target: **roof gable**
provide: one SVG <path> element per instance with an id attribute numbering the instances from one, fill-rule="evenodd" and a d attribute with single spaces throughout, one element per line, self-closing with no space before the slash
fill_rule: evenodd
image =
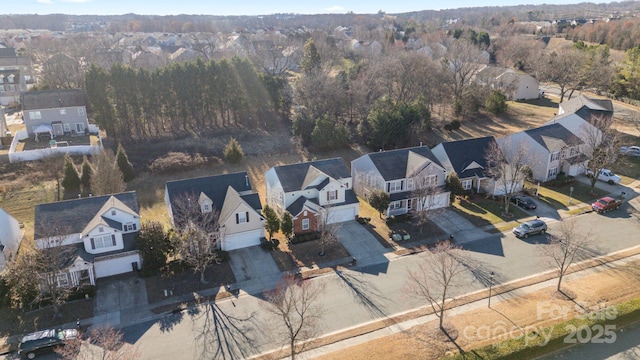
<path id="1" fill-rule="evenodd" d="M 565 146 L 578 145 L 584 143 L 577 136 L 560 124 L 556 123 L 524 131 L 535 141 L 541 145 L 550 152 L 556 151 Z"/>
<path id="2" fill-rule="evenodd" d="M 411 158 L 411 165 L 414 172 L 422 169 L 415 168 L 415 165 L 421 157 L 434 163 L 438 166 L 442 168 L 442 165 L 428 147 L 423 146 L 421 147 L 417 147 L 400 149 L 367 154 L 385 181 L 387 181 L 406 178 L 409 171 L 410 156 Z M 409 154 L 413 152 L 413 156 Z M 416 157 L 418 154 L 420 157 Z"/>
<path id="3" fill-rule="evenodd" d="M 309 162 L 279 166 L 274 167 L 275 172 L 285 192 L 291 192 L 304 189 L 311 181 L 321 174 L 334 179 L 342 179 L 351 177 L 350 171 L 343 162 L 341 158 L 335 158 Z M 313 166 L 313 170 L 309 169 Z"/>
<path id="4" fill-rule="evenodd" d="M 441 143 L 451 163 L 454 172 L 461 178 L 465 178 L 473 176 L 484 177 L 484 170 L 487 166 L 486 159 L 486 154 L 493 144 L 497 145 L 494 137 L 491 136 L 450 142 Z"/>
<path id="5" fill-rule="evenodd" d="M 49 234 L 49 230 L 50 226 L 55 226 L 65 230 L 67 234 L 81 233 L 94 218 L 99 217 L 110 208 L 114 206 L 128 212 L 135 214 L 139 214 L 139 209 L 137 201 L 136 193 L 132 191 L 124 193 L 67 200 L 58 202 L 36 205 L 35 209 L 34 224 L 34 239 L 39 239 Z"/>

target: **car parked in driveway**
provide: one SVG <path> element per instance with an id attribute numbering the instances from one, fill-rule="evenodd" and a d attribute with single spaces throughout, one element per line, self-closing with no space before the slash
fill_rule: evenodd
<path id="1" fill-rule="evenodd" d="M 547 224 L 543 220 L 537 219 L 535 220 L 527 221 L 521 224 L 513 229 L 513 233 L 518 237 L 527 238 L 531 235 L 542 234 L 546 233 L 547 229 Z"/>
<path id="2" fill-rule="evenodd" d="M 533 199 L 527 196 L 523 195 L 515 195 L 511 197 L 511 202 L 522 208 L 529 210 L 532 210 L 537 208 L 537 206 L 533 200 Z"/>
<path id="3" fill-rule="evenodd" d="M 638 157 L 640 157 L 640 146 L 624 146 L 620 148 L 620 152 L 624 155 Z"/>
<path id="4" fill-rule="evenodd" d="M 64 346 L 66 340 L 74 339 L 79 336 L 78 330 L 74 329 L 47 329 L 28 334 L 22 338 L 18 348 L 18 353 L 21 357 L 29 359 L 35 359 L 38 355 L 49 352 L 53 352 L 57 347 Z"/>
<path id="5" fill-rule="evenodd" d="M 616 175 L 611 171 L 607 169 L 602 169 L 599 174 L 597 178 L 598 180 L 606 182 L 611 185 L 618 184 L 620 183 L 621 179 L 620 177 Z M 592 172 L 589 168 L 585 172 L 586 176 L 592 177 Z"/>

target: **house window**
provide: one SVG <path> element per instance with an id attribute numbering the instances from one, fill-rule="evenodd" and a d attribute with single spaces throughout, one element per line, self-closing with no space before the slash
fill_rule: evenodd
<path id="1" fill-rule="evenodd" d="M 12 84 L 13 82 L 14 84 L 15 75 L 12 74 L 8 76 L 8 82 Z"/>
<path id="2" fill-rule="evenodd" d="M 308 219 L 302 219 L 302 230 L 308 230 L 310 226 L 310 220 Z"/>
<path id="3" fill-rule="evenodd" d="M 63 124 L 64 132 L 71 132 L 71 127 L 69 123 L 65 123 Z"/>
<path id="4" fill-rule="evenodd" d="M 423 182 L 423 186 L 426 187 L 436 186 L 437 184 L 437 175 L 427 175 L 429 176 L 425 176 L 422 181 Z"/>
<path id="5" fill-rule="evenodd" d="M 60 109 L 60 115 L 66 115 L 66 109 Z"/>
<path id="6" fill-rule="evenodd" d="M 104 231 L 103 227 L 99 227 L 99 232 L 104 232 Z"/>
<path id="7" fill-rule="evenodd" d="M 68 287 L 69 285 L 69 281 L 67 272 L 62 274 L 58 274 L 56 277 L 58 287 Z"/>
<path id="8" fill-rule="evenodd" d="M 4 76 L 2 75 L 0 75 L 0 84 L 3 84 L 4 82 Z"/>
<path id="9" fill-rule="evenodd" d="M 413 190 L 414 186 L 414 180 L 412 178 L 408 178 L 410 179 L 407 179 L 407 190 Z"/>
<path id="10" fill-rule="evenodd" d="M 76 133 L 84 133 L 85 129 L 85 127 L 83 123 L 77 123 L 75 124 L 76 129 Z"/>
<path id="11" fill-rule="evenodd" d="M 33 120 L 34 119 L 41 119 L 41 112 L 39 111 L 30 111 L 29 114 L 29 118 Z"/>
<path id="12" fill-rule="evenodd" d="M 559 157 L 559 152 L 555 152 L 551 154 L 551 161 L 558 161 Z"/>
<path id="13" fill-rule="evenodd" d="M 464 190 L 470 190 L 472 187 L 472 180 L 464 180 L 460 182 Z"/>
<path id="14" fill-rule="evenodd" d="M 246 223 L 249 221 L 248 212 L 244 212 L 240 213 L 236 213 L 236 223 L 238 224 L 242 223 Z"/>
<path id="15" fill-rule="evenodd" d="M 393 201 L 395 202 L 391 202 L 390 206 L 390 210 L 392 210 L 399 209 L 403 207 L 403 201 Z"/>
<path id="16" fill-rule="evenodd" d="M 571 147 L 570 150 L 570 157 L 573 157 L 577 155 L 577 149 L 575 147 Z"/>
<path id="17" fill-rule="evenodd" d="M 116 210 L 112 210 L 111 213 L 112 216 L 115 216 L 116 214 Z"/>
<path id="18" fill-rule="evenodd" d="M 396 180 L 398 181 L 393 181 L 389 182 L 388 187 L 388 192 L 394 192 L 401 191 L 402 189 L 403 181 L 401 180 Z"/>
<path id="19" fill-rule="evenodd" d="M 211 208 L 210 204 L 206 203 L 202 204 L 202 209 L 201 209 L 203 213 L 208 213 L 212 211 Z"/>
<path id="20" fill-rule="evenodd" d="M 557 167 L 554 167 L 550 169 L 548 173 L 548 178 L 555 177 L 557 175 L 558 169 Z"/>
<path id="21" fill-rule="evenodd" d="M 136 229 L 136 224 L 134 223 L 124 224 L 124 231 L 130 232 L 131 231 L 135 231 Z"/>
<path id="22" fill-rule="evenodd" d="M 407 202 L 407 209 L 410 210 L 413 208 L 414 199 L 408 199 Z"/>
<path id="23" fill-rule="evenodd" d="M 85 114 L 84 108 L 79 108 L 78 107 L 77 112 L 79 116 L 84 116 Z"/>
<path id="24" fill-rule="evenodd" d="M 115 235 L 107 234 L 108 235 L 97 236 L 93 238 L 91 238 L 91 248 L 94 249 L 99 249 L 104 248 L 111 247 L 116 245 Z"/>
<path id="25" fill-rule="evenodd" d="M 338 191 L 336 190 L 332 191 L 328 191 L 327 194 L 327 199 L 328 201 L 337 200 L 338 198 Z"/>

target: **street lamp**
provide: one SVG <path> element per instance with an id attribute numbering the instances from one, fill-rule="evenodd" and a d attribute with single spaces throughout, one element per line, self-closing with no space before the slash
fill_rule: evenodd
<path id="1" fill-rule="evenodd" d="M 491 299 L 492 289 L 494 274 L 493 270 L 490 274 L 489 295 L 488 300 L 488 306 L 490 309 L 491 305 Z"/>

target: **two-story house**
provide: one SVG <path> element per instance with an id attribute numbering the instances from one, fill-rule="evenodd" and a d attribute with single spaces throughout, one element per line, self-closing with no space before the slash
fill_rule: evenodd
<path id="1" fill-rule="evenodd" d="M 22 93 L 21 98 L 25 126 L 29 137 L 34 136 L 39 133 L 47 133 L 52 137 L 66 135 L 83 135 L 89 132 L 89 128 L 88 119 L 86 111 L 86 101 L 84 92 L 79 89 L 71 89 L 67 90 L 55 90 L 31 91 Z"/>
<path id="2" fill-rule="evenodd" d="M 444 188 L 446 177 L 446 170 L 427 146 L 416 147 L 372 153 L 364 155 L 352 161 L 351 166 L 351 172 L 354 182 L 353 186 L 356 194 L 361 197 L 367 199 L 373 190 L 380 190 L 389 194 L 391 202 L 386 214 L 388 216 L 405 214 L 416 209 L 419 205 L 424 210 L 430 210 L 450 206 L 449 198 L 450 192 Z M 421 196 L 417 193 L 422 193 L 425 188 L 431 189 L 428 201 L 421 201 Z"/>
<path id="3" fill-rule="evenodd" d="M 359 213 L 359 202 L 352 189 L 351 174 L 341 158 L 329 159 L 274 167 L 268 170 L 265 174 L 267 204 L 279 214 L 289 212 L 293 219 L 294 234 L 300 234 L 318 230 L 319 225 L 332 224 L 354 220 Z"/>
<path id="4" fill-rule="evenodd" d="M 84 282 L 95 286 L 95 279 L 130 272 L 141 268 L 141 259 L 134 240 L 140 228 L 140 219 L 136 192 L 126 192 L 117 194 L 82 198 L 38 205 L 35 207 L 34 228 L 34 238 L 38 248 L 48 252 L 57 247 L 65 247 L 65 259 L 60 259 L 60 272 L 56 274 L 58 285 L 63 287 L 80 285 Z"/>
<path id="5" fill-rule="evenodd" d="M 609 99 L 602 99 L 592 98 L 581 94 L 576 97 L 559 104 L 558 115 L 567 114 L 571 113 L 576 114 L 584 119 L 589 121 L 593 117 L 600 117 L 610 119 L 613 117 L 614 111 L 613 102 Z"/>
<path id="6" fill-rule="evenodd" d="M 20 102 L 20 93 L 28 91 L 29 87 L 34 83 L 34 78 L 32 72 L 32 63 L 30 57 L 17 55 L 14 48 L 0 48 L 0 104 L 5 106 L 13 102 Z"/>
<path id="7" fill-rule="evenodd" d="M 563 172 L 567 175 L 575 176 L 584 172 L 588 160 L 583 151 L 584 142 L 577 136 L 560 124 L 556 123 L 512 134 L 496 140 L 502 151 L 510 153 L 526 149 L 528 163 L 532 171 L 533 179 L 543 182 L 555 179 L 558 173 Z"/>
<path id="8" fill-rule="evenodd" d="M 186 225 L 180 221 L 186 221 L 178 218 L 178 214 L 185 205 L 185 199 L 189 204 L 197 202 L 200 213 L 205 214 L 210 213 L 216 215 L 208 217 L 202 216 L 207 221 L 218 222 L 212 226 L 211 237 L 215 248 L 227 251 L 258 245 L 265 234 L 265 221 L 261 213 L 262 207 L 259 195 L 252 189 L 247 172 L 238 172 L 240 173 L 227 174 L 171 181 L 165 184 L 165 202 L 173 227 L 180 228 Z"/>
<path id="9" fill-rule="evenodd" d="M 16 257 L 22 238 L 22 231 L 19 222 L 14 218 L 2 209 L 0 207 L 0 272 L 1 274 L 9 261 Z"/>
<path id="10" fill-rule="evenodd" d="M 458 177 L 464 190 L 470 190 L 476 193 L 481 193 L 493 196 L 505 194 L 505 189 L 515 189 L 516 191 L 522 188 L 524 184 L 517 184 L 512 187 L 509 183 L 506 187 L 501 183 L 502 179 L 496 179 L 489 174 L 487 162 L 487 158 L 488 152 L 493 151 L 498 148 L 495 138 L 493 136 L 477 138 L 440 143 L 431 149 L 432 153 L 436 156 L 442 165 L 448 173 L 455 173 Z"/>

